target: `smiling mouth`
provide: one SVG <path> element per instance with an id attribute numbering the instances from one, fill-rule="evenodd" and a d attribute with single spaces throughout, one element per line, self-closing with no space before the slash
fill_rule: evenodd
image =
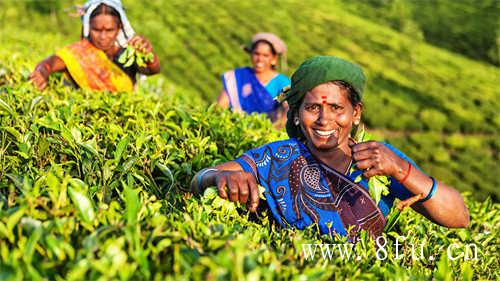
<path id="1" fill-rule="evenodd" d="M 321 137 L 329 137 L 333 135 L 336 137 L 338 137 L 339 130 L 338 129 L 330 130 L 321 130 L 313 129 L 314 134 Z"/>

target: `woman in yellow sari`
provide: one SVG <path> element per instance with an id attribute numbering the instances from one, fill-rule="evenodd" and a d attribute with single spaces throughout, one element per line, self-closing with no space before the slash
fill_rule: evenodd
<path id="1" fill-rule="evenodd" d="M 64 72 L 69 79 L 77 86 L 81 88 L 100 91 L 132 91 L 136 80 L 136 73 L 148 75 L 157 74 L 160 70 L 158 56 L 153 52 L 151 43 L 143 36 L 135 35 L 126 17 L 120 0 L 89 0 L 84 7 L 85 11 L 82 18 L 83 25 L 82 40 L 66 47 L 39 63 L 29 78 L 40 91 L 47 87 L 48 77 L 55 72 Z M 125 50 L 127 45 L 131 45 L 137 50 L 145 54 L 152 53 L 154 58 L 143 66 L 139 66 L 136 61 L 132 64 L 120 63 L 118 59 Z"/>

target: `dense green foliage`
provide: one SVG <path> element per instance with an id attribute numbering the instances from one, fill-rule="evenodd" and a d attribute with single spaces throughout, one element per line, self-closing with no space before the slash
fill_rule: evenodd
<path id="1" fill-rule="evenodd" d="M 195 199 L 179 191 L 186 188 L 195 170 L 233 157 L 252 147 L 284 136 L 273 130 L 270 123 L 260 116 L 245 117 L 214 109 L 188 108 L 180 93 L 168 91 L 149 82 L 145 84 L 134 94 L 100 94 L 61 87 L 56 78 L 52 82 L 50 91 L 40 94 L 24 81 L 23 77 L 7 67 L 5 79 L 9 81 L 1 86 L 0 105 L 0 238 L 0 274 L 2 280 L 39 279 L 46 277 L 53 280 L 111 279 L 202 280 L 276 280 L 297 279 L 324 280 L 332 277 L 354 280 L 380 278 L 391 280 L 404 278 L 448 280 L 455 274 L 468 281 L 473 277 L 496 280 L 499 276 L 497 249 L 500 208 L 489 200 L 479 203 L 467 198 L 472 224 L 468 230 L 449 230 L 435 225 L 411 211 L 405 211 L 387 238 L 391 244 L 402 235 L 408 237 L 404 258 L 396 259 L 393 247 L 386 247 L 391 256 L 385 261 L 378 260 L 373 242 L 364 237 L 356 247 L 356 253 L 363 256 L 362 263 L 335 256 L 330 260 L 322 260 L 319 251 L 315 260 L 307 259 L 301 249 L 304 243 L 337 243 L 343 241 L 317 236 L 314 228 L 303 231 L 278 229 L 271 225 L 265 213 L 261 213 L 257 222 L 249 220 L 247 212 L 215 203 L 213 198 Z M 479 245 L 478 260 L 464 261 L 464 246 L 471 243 Z M 423 243 L 425 260 L 412 259 L 409 251 L 412 244 Z M 446 250 L 453 242 L 460 246 L 452 254 L 461 258 L 453 261 L 447 259 Z"/>
<path id="2" fill-rule="evenodd" d="M 46 5 L 25 1 L 26 11 L 4 0 L 0 4 L 0 204 L 0 280 L 42 279 L 59 280 L 115 279 L 200 280 L 284 280 L 371 279 L 406 280 L 500 279 L 498 248 L 500 224 L 498 162 L 500 120 L 498 116 L 500 71 L 494 67 L 458 56 L 346 12 L 337 3 L 289 1 L 258 2 L 228 1 L 150 1 L 148 8 L 135 1 L 124 1 L 135 29 L 150 38 L 160 56 L 163 75 L 143 82 L 134 94 L 107 94 L 73 90 L 62 86 L 57 76 L 53 78 L 47 91 L 37 92 L 26 80 L 35 63 L 79 37 L 79 21 L 66 17 L 62 1 L 48 1 Z M 398 260 L 392 255 L 385 261 L 376 260 L 374 244 L 364 237 L 355 250 L 367 257 L 360 262 L 336 257 L 329 261 L 304 259 L 301 243 L 333 243 L 331 238 L 317 236 L 314 228 L 303 231 L 276 229 L 262 212 L 257 219 L 240 209 L 221 205 L 212 198 L 194 198 L 183 192 L 196 170 L 233 158 L 248 149 L 287 136 L 272 129 L 271 124 L 261 116 L 242 116 L 208 106 L 220 89 L 219 75 L 225 70 L 248 63 L 248 57 L 239 48 L 253 33 L 262 30 L 277 32 L 289 45 L 289 72 L 305 58 L 315 54 L 338 55 L 361 64 L 369 77 L 363 117 L 372 133 L 387 140 L 413 158 L 425 171 L 463 191 L 471 214 L 470 229 L 450 230 L 433 224 L 411 210 L 405 211 L 387 236 L 391 245 L 399 235 L 408 237 L 407 245 L 425 243 L 425 256 L 434 255 L 435 260 L 411 260 L 408 247 L 405 258 Z M 479 249 L 479 260 L 447 260 L 446 248 L 456 242 L 462 251 L 465 244 L 476 243 Z"/>

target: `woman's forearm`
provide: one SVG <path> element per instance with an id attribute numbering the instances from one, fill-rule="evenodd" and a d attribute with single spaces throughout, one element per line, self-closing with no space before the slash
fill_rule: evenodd
<path id="1" fill-rule="evenodd" d="M 38 67 L 39 65 L 47 70 L 49 75 L 55 72 L 60 72 L 66 69 L 66 66 L 64 62 L 60 58 L 55 55 L 52 55 L 46 59 L 41 62 L 36 66 Z"/>
<path id="2" fill-rule="evenodd" d="M 48 78 L 51 74 L 55 72 L 64 70 L 66 68 L 64 63 L 61 59 L 54 55 L 52 55 L 38 64 L 30 75 L 30 80 L 39 90 L 43 90 L 47 86 Z"/>
<path id="3" fill-rule="evenodd" d="M 455 189 L 443 183 L 436 180 L 436 190 L 433 196 L 424 202 L 418 202 L 413 205 L 414 209 L 432 221 L 443 226 L 450 227 L 467 227 L 469 224 L 469 212 L 460 193 Z M 424 198 L 428 196 L 433 186 L 433 180 L 427 175 L 419 170 L 412 167 L 410 173 L 404 181 L 404 185 L 412 194 L 423 194 Z M 400 176 L 397 180 L 403 180 Z"/>

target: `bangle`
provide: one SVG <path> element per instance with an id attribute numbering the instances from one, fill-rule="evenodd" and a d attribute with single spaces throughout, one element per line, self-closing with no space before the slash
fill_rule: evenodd
<path id="1" fill-rule="evenodd" d="M 412 165 L 410 165 L 412 164 L 408 161 L 407 160 L 408 166 L 407 172 L 405 176 L 402 180 L 398 181 L 401 183 L 399 184 L 403 184 L 408 178 L 411 172 Z"/>
<path id="2" fill-rule="evenodd" d="M 430 177 L 432 180 L 432 186 L 430 191 L 427 196 L 419 201 L 421 203 L 422 203 L 428 200 L 433 197 L 436 192 L 437 188 L 437 182 L 435 178 L 431 177 Z"/>
<path id="3" fill-rule="evenodd" d="M 215 168 L 206 168 L 200 171 L 198 176 L 197 177 L 197 192 L 195 193 L 199 193 L 201 192 L 203 187 L 202 184 L 203 177 L 208 173 L 211 172 L 215 172 L 219 170 Z"/>

